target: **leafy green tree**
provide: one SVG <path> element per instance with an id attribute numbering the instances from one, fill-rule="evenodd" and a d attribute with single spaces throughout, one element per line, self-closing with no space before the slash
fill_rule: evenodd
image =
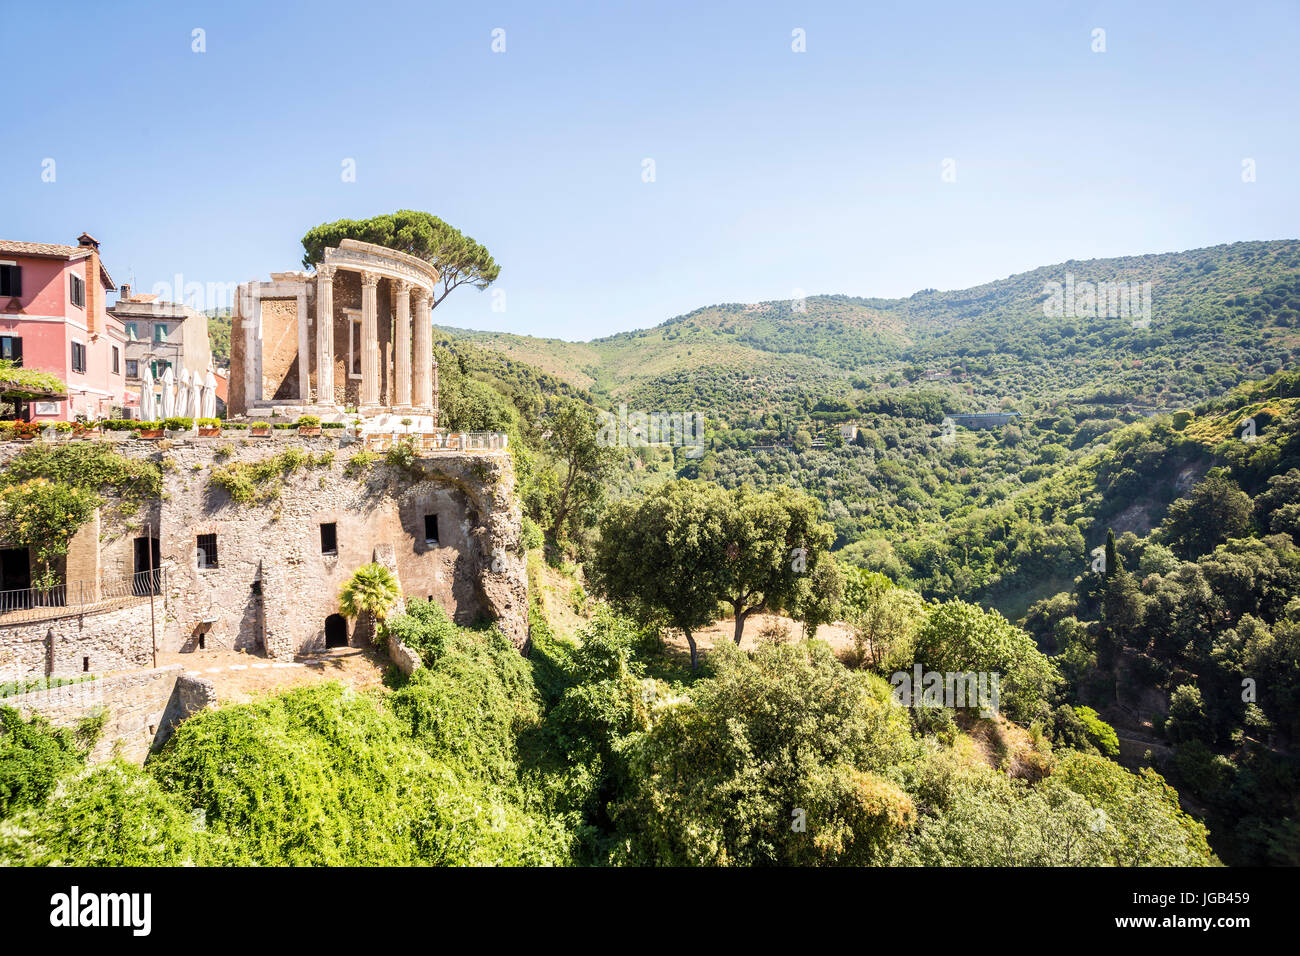
<path id="1" fill-rule="evenodd" d="M 716 570 L 724 558 L 721 517 L 729 503 L 729 496 L 715 484 L 696 481 L 674 481 L 636 501 L 618 502 L 606 510 L 600 523 L 600 541 L 588 570 L 595 586 L 620 607 L 655 620 L 662 620 L 683 632 L 690 648 L 692 669 L 698 665 L 695 631 L 712 623 L 717 615 L 719 594 L 716 583 Z"/>
<path id="2" fill-rule="evenodd" d="M 1176 742 L 1204 739 L 1207 732 L 1207 721 L 1202 693 L 1195 685 L 1184 684 L 1176 688 L 1171 695 L 1168 718 L 1165 724 L 1166 737 Z"/>
<path id="3" fill-rule="evenodd" d="M 1113 529 L 1108 529 L 1104 552 L 1104 563 L 1103 576 L 1108 578 L 1123 570 L 1122 563 L 1117 550 Z"/>
<path id="4" fill-rule="evenodd" d="M 26 720 L 14 709 L 0 706 L 0 821 L 23 808 L 40 806 L 53 790 L 59 777 L 78 768 L 83 764 L 89 741 L 78 739 L 72 730 L 52 727 L 44 717 L 36 716 Z"/>
<path id="5" fill-rule="evenodd" d="M 891 699 L 888 687 L 877 677 L 845 669 L 824 644 L 764 644 L 751 655 L 724 644 L 711 655 L 717 675 L 694 685 L 688 700 L 658 711 L 649 730 L 630 739 L 627 752 L 629 783 L 626 796 L 614 806 L 613 816 L 626 840 L 629 862 L 660 865 L 863 864 L 882 861 L 889 843 L 908 828 L 916 814 L 912 799 L 888 777 L 891 767 L 906 760 L 914 748 L 906 712 Z"/>
<path id="6" fill-rule="evenodd" d="M 597 420 L 591 408 L 576 400 L 566 400 L 544 424 L 543 447 L 557 467 L 558 475 L 551 509 L 550 538 L 558 544 L 562 531 L 567 527 L 572 535 L 589 525 L 594 518 L 595 509 L 603 497 L 605 483 L 617 462 L 617 451 L 601 441 Z"/>
<path id="7" fill-rule="evenodd" d="M 379 641 L 382 626 L 392 608 L 402 597 L 393 573 L 383 565 L 371 562 L 357 569 L 341 589 L 339 597 L 340 613 L 346 617 L 355 619 L 368 630 L 373 627 L 372 639 Z"/>
<path id="8" fill-rule="evenodd" d="M 33 478 L 18 484 L 0 489 L 0 539 L 29 547 L 33 559 L 41 570 L 33 582 L 34 587 L 44 590 L 52 589 L 58 581 L 53 562 L 66 554 L 71 540 L 77 531 L 93 514 L 99 503 L 99 497 L 90 491 L 42 478 Z"/>
<path id="9" fill-rule="evenodd" d="M 747 486 L 742 486 L 729 494 L 729 503 L 720 520 L 724 557 L 714 574 L 720 600 L 731 606 L 735 621 L 734 642 L 740 644 L 746 619 L 753 613 L 786 608 L 795 600 L 804 577 L 829 547 L 833 538 L 830 528 L 819 520 L 816 502 L 804 493 L 756 492 Z"/>
<path id="10" fill-rule="evenodd" d="M 823 552 L 817 558 L 812 570 L 799 581 L 789 609 L 793 617 L 802 623 L 807 638 L 813 638 L 821 625 L 830 623 L 836 619 L 842 610 L 841 595 L 842 578 L 834 557 L 828 552 Z"/>
<path id="11" fill-rule="evenodd" d="M 597 582 L 613 600 L 625 604 L 631 599 L 659 612 L 685 632 L 695 657 L 692 631 L 713 621 L 719 603 L 730 605 L 735 616 L 734 641 L 740 644 L 746 618 L 757 611 L 794 608 L 833 538 L 829 528 L 818 520 L 816 502 L 799 493 L 756 492 L 744 486 L 728 492 L 704 481 L 678 481 L 666 485 L 635 503 L 612 507 L 601 522 L 601 540 L 593 566 Z M 829 613 L 830 604 L 813 611 L 814 615 Z"/>
<path id="12" fill-rule="evenodd" d="M 1249 528 L 1253 512 L 1252 500 L 1222 471 L 1212 471 L 1187 496 L 1176 501 L 1171 505 L 1161 528 L 1162 537 L 1178 555 L 1186 559 L 1192 559 L 1212 551 L 1214 547 L 1228 539 L 1241 536 Z"/>
<path id="13" fill-rule="evenodd" d="M 967 602 L 953 601 L 933 607 L 915 633 L 915 660 L 926 669 L 944 673 L 983 672 L 1000 674 L 1001 706 L 1015 719 L 1024 721 L 1038 716 L 1061 680 L 1053 662 L 1042 654 L 1026 632 L 1008 622 L 996 611 L 987 611 Z"/>
<path id="14" fill-rule="evenodd" d="M 845 570 L 844 613 L 853 630 L 856 656 L 859 663 L 887 674 L 910 665 L 913 655 L 912 635 L 925 614 L 925 602 L 918 593 L 897 586 L 881 573 L 850 568 Z"/>
<path id="15" fill-rule="evenodd" d="M 500 269 L 486 248 L 440 219 L 426 212 L 406 210 L 359 221 L 339 220 L 314 227 L 301 240 L 304 248 L 303 265 L 308 268 L 321 262 L 326 247 L 337 247 L 341 240 L 349 238 L 401 251 L 432 263 L 438 269 L 441 292 L 435 290 L 432 306 L 436 307 L 454 288 L 467 284 L 483 290 L 500 276 Z"/>

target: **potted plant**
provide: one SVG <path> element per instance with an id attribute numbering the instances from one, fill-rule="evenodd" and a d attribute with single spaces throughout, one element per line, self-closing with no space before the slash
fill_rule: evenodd
<path id="1" fill-rule="evenodd" d="M 73 422 L 72 427 L 73 437 L 80 438 L 100 433 L 100 423 L 81 420 Z"/>
<path id="2" fill-rule="evenodd" d="M 200 418 L 197 420 L 198 432 L 201 437 L 215 437 L 220 436 L 222 430 L 220 419 L 214 418 Z"/>
<path id="3" fill-rule="evenodd" d="M 33 441 L 41 432 L 42 426 L 39 422 L 18 421 L 13 423 L 12 433 L 14 438 L 21 441 Z"/>
<path id="4" fill-rule="evenodd" d="M 165 433 L 168 433 L 168 437 L 178 437 L 191 431 L 194 426 L 194 419 L 189 417 L 169 417 L 162 422 Z"/>
<path id="5" fill-rule="evenodd" d="M 299 436 L 318 436 L 322 434 L 321 420 L 318 416 L 308 415 L 303 415 L 298 418 L 296 423 Z"/>
<path id="6" fill-rule="evenodd" d="M 255 437 L 269 437 L 272 433 L 272 425 L 268 422 L 254 422 L 249 425 L 250 436 Z"/>
<path id="7" fill-rule="evenodd" d="M 164 435 L 162 422 L 158 421 L 141 421 L 138 425 L 138 436 L 142 439 L 159 439 Z"/>

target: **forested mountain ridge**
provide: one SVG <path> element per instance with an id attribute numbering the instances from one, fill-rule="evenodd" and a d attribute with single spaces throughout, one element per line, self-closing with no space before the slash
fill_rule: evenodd
<path id="1" fill-rule="evenodd" d="M 1176 405 L 1218 394 L 1244 377 L 1268 375 L 1293 360 L 1300 345 L 1300 240 L 1235 243 L 1182 252 L 1058 263 L 960 291 L 924 290 L 902 300 L 813 295 L 805 300 L 707 306 L 650 328 L 580 343 L 507 334 L 450 329 L 448 333 L 536 366 L 586 389 L 607 402 L 627 401 L 650 409 L 692 403 L 708 416 L 726 420 L 759 410 L 792 412 L 828 396 L 842 397 L 930 375 L 953 379 L 963 391 L 985 404 L 1050 391 L 1060 397 L 1105 391 L 1154 406 Z M 1089 316 L 1082 296 L 1071 314 L 1045 315 L 1049 283 L 1065 284 L 1069 276 L 1076 283 L 1150 283 L 1150 322 L 1144 326 L 1125 316 Z"/>

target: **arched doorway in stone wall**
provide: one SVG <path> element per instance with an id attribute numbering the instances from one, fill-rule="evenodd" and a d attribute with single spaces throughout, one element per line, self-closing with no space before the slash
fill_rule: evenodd
<path id="1" fill-rule="evenodd" d="M 336 613 L 328 616 L 325 621 L 325 643 L 327 648 L 348 647 L 348 627 L 346 618 Z"/>

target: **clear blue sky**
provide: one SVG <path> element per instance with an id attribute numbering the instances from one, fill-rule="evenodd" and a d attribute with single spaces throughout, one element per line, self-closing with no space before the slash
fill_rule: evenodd
<path id="1" fill-rule="evenodd" d="M 1184 249 L 1238 240 L 1297 237 L 1300 223 L 1300 3 L 1268 3 L 859 3 L 338 3 L 323 0 L 295 7 L 275 2 L 5 4 L 6 145 L 0 152 L 0 237 L 69 243 L 84 229 L 99 237 L 111 273 L 145 291 L 181 272 L 189 282 L 236 282 L 299 266 L 301 234 L 315 223 L 410 208 L 429 210 L 486 244 L 501 264 L 506 311 L 493 312 L 490 294 L 458 289 L 434 314 L 440 324 L 582 339 L 653 324 L 706 304 L 791 297 L 792 292 L 903 296 L 925 287 L 960 288 L 1056 261 Z M 506 53 L 492 53 L 492 29 L 506 29 Z M 793 29 L 806 30 L 807 53 L 791 52 Z M 1242 183 L 1241 161 L 1256 160 L 1257 182 Z M 193 28 L 206 30 L 206 53 L 191 52 Z M 1091 52 L 1093 28 L 1106 30 L 1106 53 Z M 356 183 L 341 181 L 343 159 L 356 159 Z M 943 159 L 956 160 L 956 183 L 941 181 Z M 56 182 L 41 182 L 43 159 L 56 160 Z M 642 182 L 642 159 L 655 160 L 656 182 Z"/>

